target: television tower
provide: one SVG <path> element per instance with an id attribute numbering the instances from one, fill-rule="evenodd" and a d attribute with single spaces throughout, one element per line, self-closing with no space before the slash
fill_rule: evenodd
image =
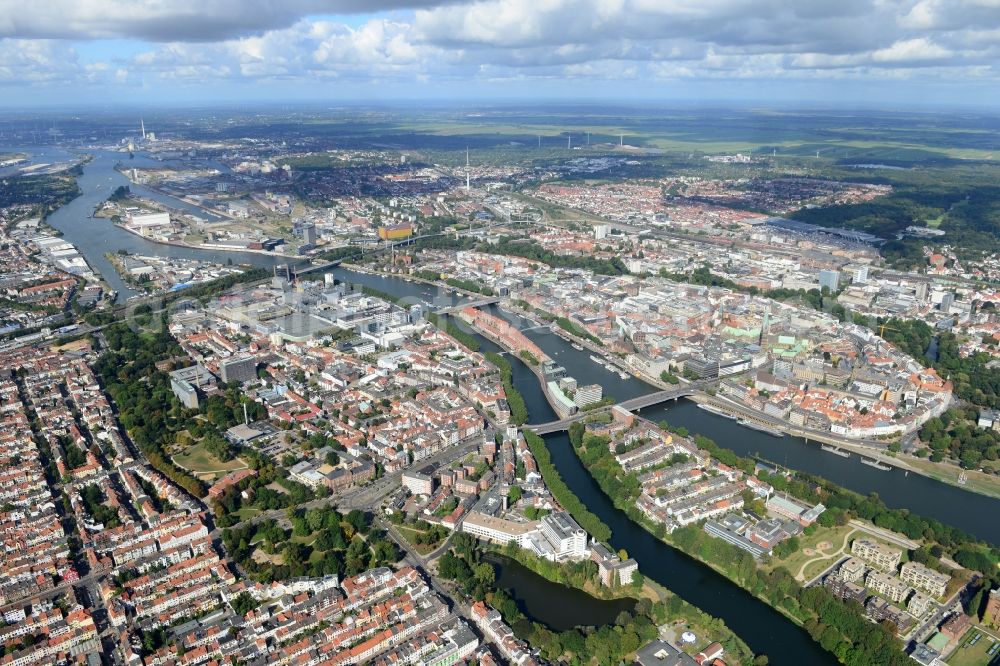
<path id="1" fill-rule="evenodd" d="M 471 191 L 470 169 L 469 154 L 469 149 L 467 146 L 466 174 L 466 188 L 467 192 Z"/>
<path id="2" fill-rule="evenodd" d="M 567 135 L 567 149 L 570 150 L 571 148 L 571 135 Z"/>
<path id="3" fill-rule="evenodd" d="M 623 140 L 624 134 L 620 134 L 620 147 L 623 147 Z"/>

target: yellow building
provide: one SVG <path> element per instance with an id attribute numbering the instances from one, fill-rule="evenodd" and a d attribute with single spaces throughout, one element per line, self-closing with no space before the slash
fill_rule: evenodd
<path id="1" fill-rule="evenodd" d="M 400 224 L 400 225 L 380 227 L 378 231 L 379 238 L 383 240 L 400 240 L 408 238 L 413 234 L 413 226 L 409 224 Z"/>

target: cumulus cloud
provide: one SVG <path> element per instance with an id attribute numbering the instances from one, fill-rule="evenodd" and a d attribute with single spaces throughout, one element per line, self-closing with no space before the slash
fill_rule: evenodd
<path id="1" fill-rule="evenodd" d="M 34 83 L 74 79 L 122 86 L 163 81 L 211 86 L 215 82 L 276 80 L 309 83 L 331 81 L 472 82 L 574 80 L 767 79 L 902 78 L 915 77 L 996 79 L 1000 53 L 1000 0 L 839 0 L 833 3 L 790 0 L 506 0 L 52 0 L 27 5 L 21 0 L 0 0 L 0 81 Z M 81 60 L 82 44 L 123 37 L 144 45 L 101 62 Z M 351 13 L 364 14 L 348 22 L 336 17 Z"/>
<path id="2" fill-rule="evenodd" d="M 185 41 L 201 42 L 228 39 L 288 27 L 304 16 L 318 14 L 355 14 L 442 4 L 420 0 L 40 0 L 33 2 L 18 0 L 0 0 L 0 37 L 81 39 L 126 38 L 158 42 Z"/>

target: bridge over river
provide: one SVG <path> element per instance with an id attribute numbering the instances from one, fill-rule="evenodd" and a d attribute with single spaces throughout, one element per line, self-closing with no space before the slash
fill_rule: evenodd
<path id="1" fill-rule="evenodd" d="M 712 380 L 703 380 L 674 388 L 638 396 L 614 405 L 628 411 L 635 411 L 694 394 L 715 382 Z M 540 424 L 525 426 L 537 434 L 543 435 L 568 429 L 571 424 L 582 420 L 601 409 L 592 411 L 582 411 L 563 419 Z"/>

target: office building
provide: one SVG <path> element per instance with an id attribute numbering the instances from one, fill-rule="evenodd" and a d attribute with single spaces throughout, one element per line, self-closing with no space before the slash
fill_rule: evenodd
<path id="1" fill-rule="evenodd" d="M 836 292 L 839 287 L 839 283 L 840 275 L 839 271 L 823 269 L 819 271 L 819 282 L 820 288 L 826 287 L 831 292 Z"/>
<path id="2" fill-rule="evenodd" d="M 856 284 L 863 284 L 867 282 L 869 271 L 869 266 L 860 266 L 854 270 L 852 282 Z"/>
<path id="3" fill-rule="evenodd" d="M 603 388 L 598 384 L 585 385 L 587 386 L 578 387 L 574 396 L 574 402 L 577 407 L 584 407 L 600 401 L 603 396 Z"/>
<path id="4" fill-rule="evenodd" d="M 573 519 L 567 512 L 558 512 L 542 517 L 540 532 L 551 545 L 557 560 L 568 559 L 577 559 L 585 557 L 588 553 L 587 544 L 587 534 Z"/>
<path id="5" fill-rule="evenodd" d="M 535 521 L 521 523 L 495 517 L 476 511 L 471 511 L 462 522 L 462 531 L 482 539 L 496 543 L 505 544 L 514 541 L 519 547 L 526 547 L 530 536 L 537 534 L 539 522 Z"/>
<path id="6" fill-rule="evenodd" d="M 222 381 L 227 383 L 232 382 L 250 382 L 256 380 L 256 367 L 257 363 L 256 358 L 251 356 L 242 358 L 230 358 L 220 362 L 219 369 Z"/>
<path id="7" fill-rule="evenodd" d="M 317 232 L 315 224 L 311 223 L 303 223 L 300 228 L 301 230 L 301 236 L 305 244 L 310 245 L 315 245 L 317 237 Z"/>
<path id="8" fill-rule="evenodd" d="M 954 303 L 955 296 L 953 292 L 945 292 L 941 298 L 940 307 L 941 312 L 949 313 Z"/>
<path id="9" fill-rule="evenodd" d="M 200 365 L 196 365 L 169 372 L 172 392 L 185 407 L 192 409 L 197 409 L 200 403 L 198 394 L 214 391 L 216 387 L 216 379 L 214 375 Z"/>

